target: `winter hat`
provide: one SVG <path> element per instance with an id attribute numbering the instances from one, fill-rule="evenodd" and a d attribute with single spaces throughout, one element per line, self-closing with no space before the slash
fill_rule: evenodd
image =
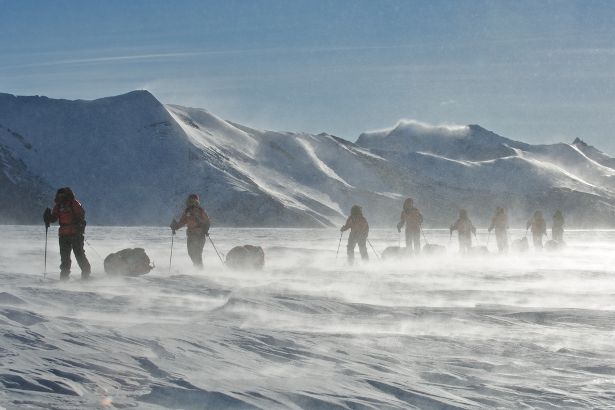
<path id="1" fill-rule="evenodd" d="M 186 205 L 189 206 L 196 206 L 200 204 L 200 200 L 198 195 L 196 194 L 190 194 L 187 199 L 186 201 Z"/>

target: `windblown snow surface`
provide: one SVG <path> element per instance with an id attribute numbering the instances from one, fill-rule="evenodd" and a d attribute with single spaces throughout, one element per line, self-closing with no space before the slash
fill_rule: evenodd
<path id="1" fill-rule="evenodd" d="M 76 409 L 95 408 L 405 409 L 410 408 L 612 408 L 615 403 L 615 281 L 613 275 L 615 231 L 580 231 L 567 233 L 568 248 L 559 253 L 533 253 L 503 257 L 492 255 L 481 259 L 460 257 L 445 231 L 426 231 L 428 240 L 448 246 L 447 256 L 382 262 L 371 252 L 371 261 L 350 267 L 345 264 L 344 243 L 336 260 L 339 232 L 332 230 L 268 229 L 214 229 L 211 236 L 223 254 L 235 245 L 247 243 L 264 246 L 268 258 L 263 272 L 234 272 L 223 268 L 208 242 L 205 249 L 206 271 L 194 271 L 188 260 L 183 233 L 176 237 L 172 270 L 168 272 L 170 237 L 167 230 L 155 228 L 88 228 L 88 255 L 93 264 L 96 279 L 82 283 L 76 268 L 69 283 L 57 283 L 58 253 L 56 235 L 50 235 L 47 282 L 42 282 L 44 234 L 40 227 L 8 226 L 0 230 L 0 407 Z M 128 247 L 143 246 L 158 265 L 152 273 L 141 277 L 121 279 L 105 277 L 100 256 Z M 374 230 L 369 236 L 377 251 L 398 243 L 397 232 Z M 487 244 L 487 234 L 479 235 L 479 244 Z"/>

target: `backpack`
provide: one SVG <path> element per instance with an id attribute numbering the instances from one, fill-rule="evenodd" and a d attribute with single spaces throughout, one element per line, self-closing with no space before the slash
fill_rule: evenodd
<path id="1" fill-rule="evenodd" d="M 128 248 L 108 255 L 104 260 L 104 268 L 106 273 L 110 275 L 121 275 L 134 276 L 148 273 L 152 270 L 154 266 L 150 264 L 150 259 L 143 248 L 136 248 L 132 249 Z"/>

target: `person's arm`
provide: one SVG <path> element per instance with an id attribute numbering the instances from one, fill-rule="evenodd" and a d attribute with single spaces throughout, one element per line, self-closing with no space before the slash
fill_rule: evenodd
<path id="1" fill-rule="evenodd" d="M 494 229 L 495 225 L 495 216 L 494 219 L 493 217 L 490 225 L 488 229 L 488 232 L 490 232 Z"/>
<path id="2" fill-rule="evenodd" d="M 85 216 L 85 211 L 83 207 L 78 200 L 73 200 L 71 204 L 74 216 L 81 220 L 83 220 Z"/>
<path id="3" fill-rule="evenodd" d="M 403 211 L 402 210 L 399 223 L 397 225 L 398 232 L 401 232 L 401 229 L 404 225 L 406 221 L 405 220 L 405 212 Z"/>
<path id="4" fill-rule="evenodd" d="M 80 233 L 84 234 L 86 224 L 85 219 L 85 210 L 78 200 L 73 199 L 71 203 L 72 211 L 75 218 L 75 224 L 79 229 Z"/>
<path id="5" fill-rule="evenodd" d="M 419 225 L 423 225 L 422 224 L 424 220 L 422 214 L 417 210 Z"/>
<path id="6" fill-rule="evenodd" d="M 346 222 L 345 225 L 342 226 L 340 230 L 342 232 L 346 231 L 346 230 L 350 229 L 351 225 L 351 218 L 349 217 Z"/>
<path id="7" fill-rule="evenodd" d="M 187 221 L 187 211 L 184 211 L 181 216 L 179 221 L 176 222 L 174 228 L 174 230 L 177 230 L 185 226 Z"/>

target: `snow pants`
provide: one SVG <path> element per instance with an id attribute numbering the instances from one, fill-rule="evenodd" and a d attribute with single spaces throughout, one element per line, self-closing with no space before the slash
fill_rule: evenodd
<path id="1" fill-rule="evenodd" d="M 458 237 L 459 243 L 460 252 L 463 254 L 468 254 L 470 251 L 472 247 L 472 239 L 471 234 L 464 234 L 460 233 Z"/>
<path id="2" fill-rule="evenodd" d="M 192 261 L 194 266 L 198 268 L 203 268 L 203 263 L 202 256 L 204 245 L 205 245 L 206 237 L 204 234 L 187 234 L 187 247 L 188 253 Z"/>
<path id="3" fill-rule="evenodd" d="M 421 252 L 420 234 L 420 230 L 412 229 L 406 229 L 405 233 L 406 243 L 406 251 L 409 253 L 413 252 L 417 255 Z"/>
<path id="4" fill-rule="evenodd" d="M 560 242 L 563 241 L 563 228 L 553 228 L 552 231 L 552 236 L 553 240 Z"/>
<path id="5" fill-rule="evenodd" d="M 508 245 L 509 247 L 507 232 L 504 230 L 501 231 L 497 230 L 495 232 L 497 246 L 500 253 L 504 253 L 508 252 Z"/>
<path id="6" fill-rule="evenodd" d="M 69 278 L 71 267 L 71 251 L 73 252 L 81 271 L 82 278 L 84 279 L 88 278 L 91 272 L 91 267 L 84 250 L 84 236 L 80 234 L 75 235 L 59 236 L 59 243 L 61 259 L 60 271 L 61 270 L 60 278 L 64 280 Z"/>
<path id="7" fill-rule="evenodd" d="M 535 250 L 542 250 L 543 248 L 543 235 L 541 234 L 533 234 L 533 245 Z"/>
<path id="8" fill-rule="evenodd" d="M 347 255 L 349 264 L 353 265 L 354 259 L 354 250 L 356 245 L 358 245 L 362 260 L 368 260 L 368 255 L 366 246 L 367 236 L 354 234 L 351 232 L 348 239 L 347 248 Z"/>

